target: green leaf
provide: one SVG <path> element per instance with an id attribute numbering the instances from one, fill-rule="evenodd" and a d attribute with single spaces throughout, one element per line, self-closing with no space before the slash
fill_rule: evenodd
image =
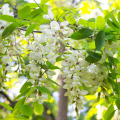
<path id="1" fill-rule="evenodd" d="M 27 56 L 23 58 L 25 66 L 26 65 L 30 64 L 29 63 L 29 57 Z"/>
<path id="2" fill-rule="evenodd" d="M 108 108 L 104 115 L 104 120 L 111 120 L 114 115 L 115 111 L 112 103 Z"/>
<path id="3" fill-rule="evenodd" d="M 69 16 L 65 16 L 66 21 L 70 22 L 69 23 L 73 25 L 74 23 L 75 25 L 75 20 L 74 20 L 72 15 L 67 15 Z"/>
<path id="4" fill-rule="evenodd" d="M 95 22 L 95 18 L 91 18 L 86 21 L 90 22 Z"/>
<path id="5" fill-rule="evenodd" d="M 23 105 L 26 99 L 26 97 L 22 98 L 16 103 L 16 104 L 14 108 L 15 109 L 20 108 L 21 105 Z"/>
<path id="6" fill-rule="evenodd" d="M 40 15 L 42 16 L 42 12 L 41 8 L 33 10 L 29 15 L 28 14 L 27 20 L 31 20 L 36 17 Z"/>
<path id="7" fill-rule="evenodd" d="M 91 51 L 87 51 L 88 54 L 92 57 L 97 58 L 101 58 L 103 56 L 101 54 Z"/>
<path id="8" fill-rule="evenodd" d="M 0 103 L 0 105 L 1 105 L 7 109 L 9 110 L 13 110 L 13 108 L 7 104 L 3 103 Z"/>
<path id="9" fill-rule="evenodd" d="M 86 58 L 85 60 L 90 63 L 95 63 L 99 61 L 102 57 L 102 55 L 101 54 L 90 51 L 87 51 L 88 55 L 89 54 Z"/>
<path id="10" fill-rule="evenodd" d="M 105 20 L 102 16 L 98 16 L 96 22 L 97 29 L 101 30 L 100 31 L 104 29 L 105 25 Z"/>
<path id="11" fill-rule="evenodd" d="M 28 120 L 29 118 L 27 116 L 23 115 L 18 115 L 16 116 L 15 114 L 16 118 L 18 118 L 18 120 Z"/>
<path id="12" fill-rule="evenodd" d="M 78 31 L 74 33 L 69 37 L 76 40 L 78 40 L 83 39 L 88 37 L 92 35 L 93 33 L 93 31 L 91 29 L 87 28 L 83 28 Z"/>
<path id="13" fill-rule="evenodd" d="M 87 26 L 88 23 L 87 20 L 81 19 L 79 19 L 78 23 L 84 26 Z"/>
<path id="14" fill-rule="evenodd" d="M 26 94 L 27 93 L 28 93 L 31 88 L 29 88 L 33 85 L 29 82 L 25 82 L 25 84 L 21 87 L 20 91 L 21 95 L 20 93 L 17 97 L 16 96 L 14 100 L 16 100 L 20 98 Z"/>
<path id="15" fill-rule="evenodd" d="M 27 5 L 23 6 L 18 12 L 18 17 L 21 19 L 28 18 L 26 17 L 30 14 L 31 10 L 29 6 Z"/>
<path id="16" fill-rule="evenodd" d="M 13 101 L 14 101 L 20 98 L 25 95 L 28 91 L 26 91 L 22 93 L 15 97 Z"/>
<path id="17" fill-rule="evenodd" d="M 42 115 L 44 110 L 44 109 L 43 105 L 38 103 L 38 101 L 37 101 L 33 103 L 33 107 L 35 111 L 36 112 L 38 113 L 36 114 Z"/>
<path id="18" fill-rule="evenodd" d="M 108 35 L 107 35 L 104 37 L 108 40 L 113 38 L 115 36 L 112 34 Z"/>
<path id="19" fill-rule="evenodd" d="M 38 24 L 33 24 L 28 27 L 26 32 L 25 35 L 26 36 L 33 32 L 33 31 L 36 27 Z"/>
<path id="20" fill-rule="evenodd" d="M 120 12 L 118 12 L 118 19 L 120 23 Z"/>
<path id="21" fill-rule="evenodd" d="M 21 87 L 20 92 L 20 93 L 24 93 L 24 92 L 29 90 L 32 85 L 33 84 L 29 82 L 25 82 L 23 86 Z"/>
<path id="22" fill-rule="evenodd" d="M 26 98 L 25 97 L 21 99 L 20 99 L 16 104 L 14 108 L 13 114 L 16 115 L 18 115 L 21 109 L 21 107 L 24 103 Z"/>
<path id="23" fill-rule="evenodd" d="M 9 2 L 9 0 L 4 0 L 4 2 Z"/>
<path id="24" fill-rule="evenodd" d="M 28 104 L 24 105 L 21 107 L 21 113 L 27 116 L 32 116 L 33 115 L 33 111 L 32 107 Z"/>
<path id="25" fill-rule="evenodd" d="M 96 27 L 96 23 L 94 22 L 88 22 L 88 26 L 93 29 L 97 28 Z"/>
<path id="26" fill-rule="evenodd" d="M 16 28 L 18 25 L 17 23 L 11 23 L 10 25 L 5 28 L 2 34 L 2 37 L 3 39 L 7 37 L 12 34 L 12 33 Z"/>
<path id="27" fill-rule="evenodd" d="M 40 7 L 42 9 L 43 15 L 44 13 L 47 14 L 48 12 L 48 5 L 44 4 L 41 4 Z"/>
<path id="28" fill-rule="evenodd" d="M 119 23 L 116 19 L 112 13 L 111 16 L 112 17 L 110 17 L 115 25 L 119 28 L 120 27 Z"/>
<path id="29" fill-rule="evenodd" d="M 54 81 L 49 78 L 46 79 L 48 80 L 60 87 L 60 85 Z"/>
<path id="30" fill-rule="evenodd" d="M 44 4 L 48 2 L 50 0 L 41 0 L 41 4 Z"/>
<path id="31" fill-rule="evenodd" d="M 111 28 L 117 32 L 119 32 L 119 29 L 117 25 L 112 22 L 112 21 L 108 19 L 107 22 L 107 23 Z"/>
<path id="32" fill-rule="evenodd" d="M 97 35 L 95 41 L 95 45 L 97 50 L 100 51 L 102 48 L 104 44 L 105 40 L 105 32 L 104 31 L 100 31 Z"/>
<path id="33" fill-rule="evenodd" d="M 31 8 L 35 8 L 39 6 L 35 3 L 29 3 L 25 5 L 30 7 Z"/>
<path id="34" fill-rule="evenodd" d="M 42 87 L 38 86 L 36 87 L 41 93 L 45 93 L 50 94 L 52 93 L 45 87 Z"/>
<path id="35" fill-rule="evenodd" d="M 120 110 L 120 100 L 116 100 L 116 102 L 115 102 L 118 109 Z"/>
<path id="36" fill-rule="evenodd" d="M 105 16 L 105 20 L 108 20 L 111 16 L 113 14 L 114 10 L 110 11 L 112 12 L 107 12 L 109 13 Z"/>
<path id="37" fill-rule="evenodd" d="M 59 57 L 57 59 L 56 57 L 56 62 L 62 61 L 66 59 L 63 59 L 65 58 Z"/>
<path id="38" fill-rule="evenodd" d="M 3 20 L 9 22 L 16 22 L 16 19 L 14 17 L 7 15 L 0 15 L 0 20 Z"/>
<path id="39" fill-rule="evenodd" d="M 20 25 L 18 26 L 27 26 L 31 23 L 29 22 L 31 21 L 19 20 L 16 22 Z"/>
<path id="40" fill-rule="evenodd" d="M 29 97 L 33 92 L 36 86 L 33 87 L 27 92 L 26 97 Z"/>
<path id="41" fill-rule="evenodd" d="M 46 61 L 46 66 L 47 64 L 48 69 L 61 69 L 59 67 L 55 66 L 48 61 Z"/>
<path id="42" fill-rule="evenodd" d="M 119 63 L 119 60 L 116 58 L 109 56 L 108 55 L 108 60 L 111 65 L 112 68 L 112 65 L 115 65 Z"/>

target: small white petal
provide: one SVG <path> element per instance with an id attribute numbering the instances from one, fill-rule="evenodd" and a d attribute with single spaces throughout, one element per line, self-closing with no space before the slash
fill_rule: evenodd
<path id="1" fill-rule="evenodd" d="M 55 30 L 59 30 L 60 28 L 59 24 L 57 23 L 59 22 L 53 21 L 50 23 L 51 29 Z"/>

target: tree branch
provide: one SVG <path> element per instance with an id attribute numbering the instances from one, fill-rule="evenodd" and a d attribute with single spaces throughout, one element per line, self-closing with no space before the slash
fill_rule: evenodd
<path id="1" fill-rule="evenodd" d="M 10 102 L 11 107 L 14 107 L 17 102 L 18 101 L 14 101 L 14 103 L 9 97 L 9 96 L 2 91 L 0 91 L 0 95 L 1 95 L 5 98 Z"/>
<path id="2" fill-rule="evenodd" d="M 28 31 L 26 29 L 22 28 L 16 28 L 19 30 Z M 42 31 L 34 31 L 31 33 L 42 33 Z"/>
<path id="3" fill-rule="evenodd" d="M 12 102 L 10 98 L 9 98 L 7 94 L 6 94 L 2 91 L 0 91 L 0 95 L 4 96 L 11 104 Z"/>

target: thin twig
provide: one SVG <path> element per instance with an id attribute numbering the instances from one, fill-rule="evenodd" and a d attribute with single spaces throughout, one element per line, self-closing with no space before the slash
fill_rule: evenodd
<path id="1" fill-rule="evenodd" d="M 39 6 L 37 7 L 41 8 L 42 11 L 45 15 L 45 13 L 42 9 L 40 5 L 36 2 L 36 0 L 33 1 Z"/>
<path id="2" fill-rule="evenodd" d="M 28 31 L 26 29 L 22 28 L 17 28 L 17 29 L 25 31 Z M 42 33 L 42 31 L 34 31 L 31 33 Z"/>

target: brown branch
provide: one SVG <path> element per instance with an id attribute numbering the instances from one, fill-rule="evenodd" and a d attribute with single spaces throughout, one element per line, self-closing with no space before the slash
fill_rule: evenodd
<path id="1" fill-rule="evenodd" d="M 0 95 L 4 96 L 11 104 L 12 102 L 10 98 L 9 98 L 7 94 L 6 94 L 2 91 L 0 91 Z"/>
<path id="2" fill-rule="evenodd" d="M 2 91 L 0 91 L 0 95 L 1 95 L 5 98 L 10 102 L 11 107 L 14 107 L 17 101 L 15 101 L 13 102 L 9 97 L 9 96 Z"/>
<path id="3" fill-rule="evenodd" d="M 27 29 L 21 28 L 16 28 L 19 30 L 27 31 Z M 31 33 L 42 33 L 42 31 L 34 31 Z"/>

